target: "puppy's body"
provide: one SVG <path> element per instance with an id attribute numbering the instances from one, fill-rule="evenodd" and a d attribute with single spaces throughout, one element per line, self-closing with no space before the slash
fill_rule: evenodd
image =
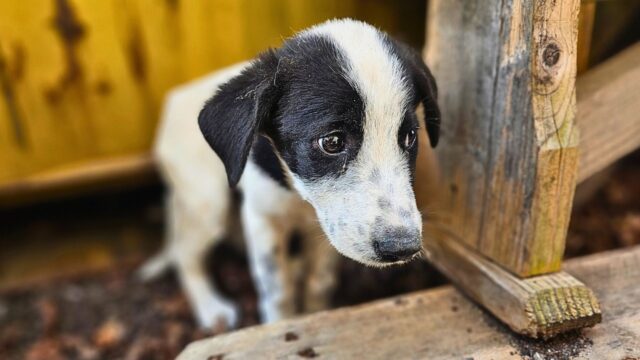
<path id="1" fill-rule="evenodd" d="M 305 284 L 303 295 L 303 311 L 313 311 L 325 308 L 331 290 L 335 283 L 334 268 L 338 254 L 326 241 L 311 206 L 285 184 L 280 165 L 270 144 L 263 137 L 255 145 L 255 151 L 250 158 L 239 185 L 243 200 L 241 212 L 243 231 L 232 228 L 227 218 L 230 214 L 232 195 L 223 164 L 202 137 L 196 119 L 204 103 L 219 86 L 239 74 L 250 63 L 246 62 L 228 68 L 175 89 L 168 95 L 154 148 L 154 156 L 158 161 L 163 178 L 170 184 L 166 205 L 167 213 L 167 235 L 165 249 L 141 268 L 140 274 L 143 279 L 153 279 L 171 265 L 176 267 L 181 284 L 187 295 L 200 325 L 210 327 L 219 319 L 232 326 L 238 319 L 238 309 L 223 297 L 211 284 L 203 267 L 204 256 L 219 240 L 243 232 L 247 241 L 251 270 L 260 294 L 260 310 L 264 321 L 273 321 L 295 312 L 294 295 L 296 282 Z M 293 233 L 299 234 L 304 243 L 300 249 L 291 249 L 301 244 L 291 244 Z"/>
<path id="2" fill-rule="evenodd" d="M 282 48 L 265 53 L 253 62 L 236 67 L 217 78 L 208 78 L 171 97 L 157 144 L 157 151 L 165 176 L 172 185 L 169 244 L 163 255 L 143 269 L 143 275 L 152 275 L 166 263 L 176 263 L 183 283 L 202 325 L 209 325 L 219 316 L 233 323 L 236 318 L 235 310 L 207 284 L 202 267 L 202 254 L 213 242 L 225 235 L 225 218 L 228 212 L 229 190 L 224 181 L 225 175 L 232 186 L 237 184 L 243 193 L 242 218 L 253 274 L 259 290 L 261 315 L 268 322 L 294 313 L 294 264 L 303 258 L 307 272 L 305 304 L 309 311 L 325 307 L 326 295 L 333 285 L 334 252 L 324 239 L 324 233 L 339 252 L 362 263 L 377 266 L 407 261 L 421 248 L 421 216 L 417 209 L 412 184 L 417 148 L 415 141 L 418 124 L 415 112 L 417 104 L 423 104 L 430 141 L 435 145 L 439 123 L 433 78 L 418 56 L 367 24 L 350 20 L 338 20 L 318 25 L 286 41 Z M 304 239 L 303 253 L 296 256 L 290 250 L 289 241 L 294 233 Z M 200 114 L 198 123 L 206 141 L 200 136 L 194 119 L 205 99 L 215 92 Z"/>

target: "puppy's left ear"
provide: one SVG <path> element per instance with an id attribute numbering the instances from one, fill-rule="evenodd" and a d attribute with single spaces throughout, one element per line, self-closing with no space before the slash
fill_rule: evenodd
<path id="1" fill-rule="evenodd" d="M 262 54 L 243 70 L 240 74 L 221 86 L 212 98 L 208 100 L 199 114 L 198 123 L 201 131 L 208 143 L 222 161 L 226 169 L 229 185 L 233 187 L 237 184 L 244 170 L 250 150 L 259 131 L 269 124 L 280 95 L 279 89 L 274 78 L 278 63 L 278 59 L 275 51 L 271 50 Z"/>
<path id="2" fill-rule="evenodd" d="M 418 101 L 422 103 L 424 111 L 424 116 L 427 133 L 432 147 L 434 147 L 438 144 L 439 138 L 441 117 L 439 108 L 437 102 L 437 88 L 435 79 L 430 71 L 423 61 L 419 54 L 414 49 L 403 43 L 390 38 L 390 41 L 394 46 L 411 77 L 410 79 L 414 87 Z"/>

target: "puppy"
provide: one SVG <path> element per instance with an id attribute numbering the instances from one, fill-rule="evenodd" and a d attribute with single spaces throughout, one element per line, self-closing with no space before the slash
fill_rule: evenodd
<path id="1" fill-rule="evenodd" d="M 417 207 L 412 184 L 416 162 L 419 125 L 416 109 L 421 104 L 431 146 L 438 143 L 440 121 L 434 78 L 417 53 L 366 23 L 346 19 L 329 21 L 308 29 L 285 41 L 281 48 L 265 52 L 249 63 L 245 63 L 177 90 L 169 98 L 156 146 L 156 154 L 165 177 L 171 186 L 168 204 L 169 231 L 165 250 L 140 269 L 143 278 L 151 278 L 170 265 L 175 265 L 200 325 L 209 326 L 221 318 L 233 327 L 239 317 L 236 308 L 217 293 L 207 280 L 203 267 L 203 254 L 217 241 L 229 233 L 226 225 L 230 203 L 230 187 L 238 187 L 242 193 L 241 218 L 253 276 L 259 292 L 259 310 L 264 321 L 270 322 L 296 313 L 296 266 L 302 258 L 304 277 L 304 311 L 326 308 L 327 297 L 334 285 L 335 252 L 325 239 L 341 254 L 366 265 L 379 267 L 406 262 L 418 254 L 422 246 L 422 219 Z M 291 238 L 302 239 L 301 251 L 294 243 Z"/>

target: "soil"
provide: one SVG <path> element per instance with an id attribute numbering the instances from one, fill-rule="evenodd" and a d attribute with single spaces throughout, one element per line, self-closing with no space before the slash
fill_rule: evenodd
<path id="1" fill-rule="evenodd" d="M 172 273 L 150 283 L 141 283 L 135 277 L 134 271 L 139 261 L 119 263 L 106 271 L 64 277 L 0 292 L 0 359 L 173 359 L 189 342 L 225 331 L 221 325 L 207 331 L 199 329 L 193 321 L 187 301 L 181 291 Z M 640 151 L 621 161 L 607 183 L 582 206 L 574 210 L 568 237 L 566 256 L 572 257 L 640 243 Z M 445 280 L 438 272 L 423 262 L 414 262 L 407 266 L 382 270 L 366 268 L 348 260 L 342 260 L 339 285 L 333 300 L 333 306 L 345 306 L 444 284 Z M 223 245 L 214 250 L 210 258 L 212 276 L 225 295 L 237 302 L 242 310 L 241 327 L 258 324 L 255 292 L 243 254 L 229 245 Z M 552 348 L 553 355 L 576 354 L 587 345 L 578 333 L 555 339 L 553 344 L 518 340 L 519 355 L 526 358 L 536 358 L 536 354 L 547 356 Z"/>

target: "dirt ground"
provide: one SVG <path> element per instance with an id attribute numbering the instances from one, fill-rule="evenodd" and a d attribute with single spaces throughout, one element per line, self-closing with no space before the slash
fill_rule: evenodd
<path id="1" fill-rule="evenodd" d="M 53 212 L 51 207 L 24 209 L 1 217 L 0 228 L 4 235 L 0 244 L 3 249 L 0 259 L 0 286 L 0 359 L 171 359 L 191 341 L 225 331 L 220 327 L 206 332 L 197 328 L 192 319 L 188 304 L 171 273 L 149 284 L 140 283 L 134 276 L 136 265 L 157 245 L 162 232 L 161 192 L 156 189 L 142 195 L 136 200 L 140 208 L 131 208 L 126 201 L 116 196 L 71 204 L 64 212 Z M 565 256 L 572 257 L 640 243 L 640 151 L 622 161 L 602 188 L 573 213 Z M 426 263 L 419 262 L 389 270 L 376 270 L 363 267 L 349 260 L 342 260 L 339 284 L 333 300 L 333 307 L 349 305 L 444 284 L 446 280 Z M 209 261 L 212 277 L 225 294 L 239 304 L 242 311 L 242 327 L 258 323 L 255 292 L 243 254 L 227 244 L 212 252 Z M 92 270 L 66 271 L 64 266 L 72 256 L 92 257 L 92 261 L 106 265 Z M 70 255 L 62 250 L 70 240 L 73 250 L 79 246 L 75 241 L 94 244 L 110 241 L 110 249 L 93 246 L 85 253 Z M 16 281 L 16 274 L 25 272 L 48 257 L 57 258 L 48 262 L 50 267 L 31 271 L 38 274 L 24 281 Z M 17 258 L 32 259 L 33 248 L 42 253 L 33 260 L 21 260 L 17 266 L 11 260 Z M 110 217 L 106 224 L 96 224 L 93 219 L 107 216 L 104 214 L 119 214 Z M 58 238 L 60 243 L 46 243 Z M 135 225 L 130 224 L 132 218 L 138 220 Z M 59 224 L 69 222 L 66 228 Z M 136 256 L 120 256 L 131 253 Z"/>

